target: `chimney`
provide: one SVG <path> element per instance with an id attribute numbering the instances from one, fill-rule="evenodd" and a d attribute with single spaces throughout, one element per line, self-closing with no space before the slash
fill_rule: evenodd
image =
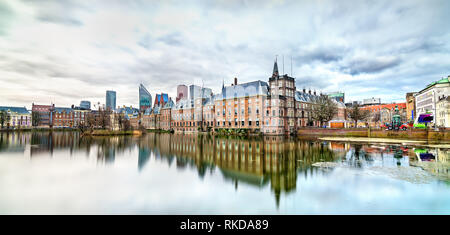
<path id="1" fill-rule="evenodd" d="M 311 90 L 309 90 L 309 94 L 311 94 Z"/>
<path id="2" fill-rule="evenodd" d="M 234 81 L 234 85 L 237 85 L 237 78 L 235 76 Z"/>
<path id="3" fill-rule="evenodd" d="M 314 91 L 314 95 L 316 95 L 316 91 Z"/>
<path id="4" fill-rule="evenodd" d="M 306 89 L 304 87 L 303 89 L 303 93 L 306 93 Z"/>

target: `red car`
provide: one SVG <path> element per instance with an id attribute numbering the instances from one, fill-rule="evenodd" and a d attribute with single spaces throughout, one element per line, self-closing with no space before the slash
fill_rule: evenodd
<path id="1" fill-rule="evenodd" d="M 402 130 L 406 130 L 411 127 L 410 126 L 408 123 L 404 123 L 406 124 L 403 124 L 398 128 Z"/>
<path id="2" fill-rule="evenodd" d="M 380 128 L 388 130 L 386 129 L 389 129 L 389 125 L 387 124 L 382 124 L 381 123 Z"/>

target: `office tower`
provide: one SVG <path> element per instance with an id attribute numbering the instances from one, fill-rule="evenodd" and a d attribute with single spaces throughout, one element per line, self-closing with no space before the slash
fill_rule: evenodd
<path id="1" fill-rule="evenodd" d="M 107 92 L 106 90 L 106 106 L 107 110 L 109 107 L 111 110 L 115 110 L 116 108 L 116 93 L 117 92 L 108 90 Z"/>

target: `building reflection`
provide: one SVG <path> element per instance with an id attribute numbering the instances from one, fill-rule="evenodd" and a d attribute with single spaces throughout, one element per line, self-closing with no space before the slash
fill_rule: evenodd
<path id="1" fill-rule="evenodd" d="M 176 158 L 176 168 L 196 167 L 200 177 L 204 177 L 208 173 L 218 169 L 225 179 L 233 183 L 237 189 L 241 183 L 262 187 L 269 184 L 275 195 L 278 204 L 281 193 L 288 193 L 296 189 L 298 175 L 303 173 L 306 177 L 321 169 L 310 166 L 316 161 L 335 161 L 338 156 L 344 154 L 342 149 L 334 152 L 327 143 L 319 142 L 303 141 L 282 137 L 266 137 L 246 139 L 238 138 L 227 138 L 203 135 L 188 134 L 184 135 L 158 134 L 150 133 L 139 139 L 139 159 L 150 149 L 154 153 L 155 159 L 168 160 Z M 341 145 L 337 145 L 340 149 Z"/>
<path id="2" fill-rule="evenodd" d="M 43 155 L 52 156 L 54 151 L 69 150 L 70 154 L 79 153 L 97 158 L 97 163 L 114 164 L 117 156 L 137 155 L 137 170 L 142 171 L 152 158 L 156 161 L 164 162 L 181 170 L 187 168 L 196 170 L 200 178 L 218 172 L 237 189 L 243 184 L 261 188 L 269 186 L 275 197 L 277 205 L 283 193 L 289 193 L 302 186 L 299 178 L 306 178 L 319 174 L 329 174 L 330 172 L 318 167 L 311 166 L 317 162 L 338 162 L 356 168 L 360 168 L 373 165 L 375 159 L 381 159 L 382 164 L 405 165 L 419 166 L 430 172 L 447 180 L 450 178 L 449 173 L 450 152 L 448 149 L 426 148 L 426 152 L 436 156 L 431 165 L 417 158 L 417 148 L 392 144 L 387 145 L 379 144 L 335 142 L 304 140 L 280 136 L 272 136 L 248 138 L 225 137 L 191 134 L 161 134 L 149 133 L 140 137 L 128 137 L 130 136 L 80 138 L 79 133 L 75 132 L 5 132 L 0 134 L 0 152 L 25 152 L 28 146 L 31 158 Z"/>

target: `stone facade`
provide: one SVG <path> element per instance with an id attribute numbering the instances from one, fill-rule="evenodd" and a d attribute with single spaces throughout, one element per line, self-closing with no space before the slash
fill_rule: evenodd
<path id="1" fill-rule="evenodd" d="M 4 111 L 9 116 L 9 120 L 7 120 L 3 125 L 9 128 L 28 128 L 32 126 L 32 117 L 30 112 L 24 107 L 18 107 L 0 106 L 0 111 Z"/>
<path id="2" fill-rule="evenodd" d="M 436 119 L 436 123 L 437 127 L 446 128 L 450 128 L 450 96 L 441 96 L 436 104 L 436 115 L 437 113 Z"/>
<path id="3" fill-rule="evenodd" d="M 419 116 L 420 114 L 431 113 L 434 117 L 436 117 L 436 104 L 439 99 L 439 97 L 444 96 L 448 96 L 450 93 L 450 76 L 446 77 L 448 78 L 443 78 L 430 84 L 425 88 L 417 93 L 415 96 L 416 116 Z M 436 123 L 436 118 L 435 118 L 434 123 Z"/>

